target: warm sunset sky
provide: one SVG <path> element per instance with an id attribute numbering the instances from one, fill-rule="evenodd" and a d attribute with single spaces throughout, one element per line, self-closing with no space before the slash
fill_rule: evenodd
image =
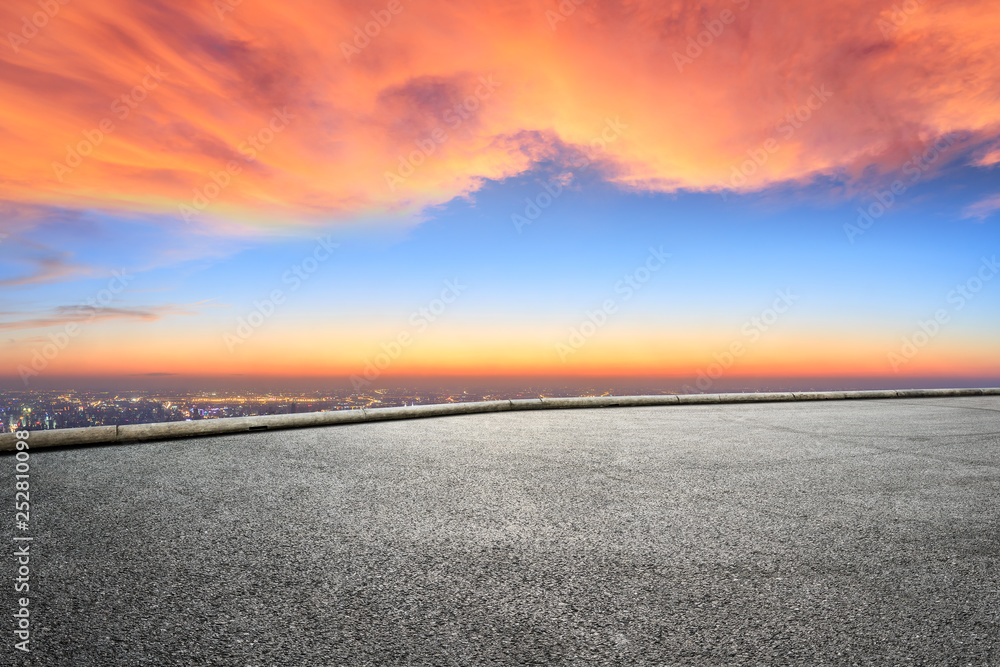
<path id="1" fill-rule="evenodd" d="M 414 375 L 696 377 L 875 377 L 902 387 L 918 376 L 978 383 L 1000 379 L 1000 8 L 994 0 L 689 1 L 351 2 L 231 0 L 5 0 L 0 12 L 0 374 L 13 389 L 59 382 L 82 389 L 101 375 L 131 385 L 142 378 L 259 376 L 389 380 Z"/>

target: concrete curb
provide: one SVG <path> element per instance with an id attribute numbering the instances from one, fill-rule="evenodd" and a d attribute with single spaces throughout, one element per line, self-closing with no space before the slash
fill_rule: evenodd
<path id="1" fill-rule="evenodd" d="M 1000 388 L 966 389 L 919 389 L 829 392 L 792 392 L 580 397 L 562 397 L 442 404 L 229 418 L 192 421 L 32 431 L 28 442 L 31 450 L 51 447 L 127 443 L 342 424 L 478 413 L 543 409 L 581 409 L 588 408 L 799 401 L 913 398 L 1000 395 Z M 0 452 L 16 450 L 17 439 L 14 433 L 2 433 L 0 437 Z"/>

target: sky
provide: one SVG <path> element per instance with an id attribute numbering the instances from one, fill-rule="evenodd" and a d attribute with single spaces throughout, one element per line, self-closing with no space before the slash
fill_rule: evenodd
<path id="1" fill-rule="evenodd" d="M 530 0 L 498 3 L 259 1 L 8 0 L 0 10 L 0 303 L 0 385 L 11 388 L 151 385 L 166 378 L 307 380 L 367 388 L 414 378 L 467 377 L 531 381 L 554 378 L 650 379 L 707 392 L 735 382 L 751 391 L 787 377 L 811 385 L 986 385 L 1000 382 L 1000 67 L 1000 9 L 993 0 L 869 2 Z"/>

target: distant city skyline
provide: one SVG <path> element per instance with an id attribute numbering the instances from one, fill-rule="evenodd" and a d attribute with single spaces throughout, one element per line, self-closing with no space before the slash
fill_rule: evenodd
<path id="1" fill-rule="evenodd" d="M 37 2 L 14 0 L 0 7 L 9 44 L 0 51 L 0 108 L 0 386 L 15 389 L 237 385 L 326 384 L 355 392 L 432 378 L 481 377 L 502 386 L 602 377 L 612 382 L 758 390 L 788 382 L 807 387 L 988 385 L 1000 383 L 1000 180 L 1000 12 L 993 2 L 815 4 L 714 0 L 698 3 L 388 3 L 207 3 L 192 10 L 114 0 L 62 5 L 39 26 Z"/>

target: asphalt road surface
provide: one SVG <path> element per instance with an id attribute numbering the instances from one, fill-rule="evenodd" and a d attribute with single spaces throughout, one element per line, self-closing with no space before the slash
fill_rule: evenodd
<path id="1" fill-rule="evenodd" d="M 30 654 L 14 649 L 16 557 L 0 557 L 5 621 L 0 664 L 53 666 L 178 665 L 268 666 L 428 665 L 1000 665 L 1000 396 L 512 412 L 257 433 L 167 442 L 31 452 L 29 531 L 14 531 L 14 456 L 0 456 L 2 514 L 7 533 L 30 536 Z"/>

